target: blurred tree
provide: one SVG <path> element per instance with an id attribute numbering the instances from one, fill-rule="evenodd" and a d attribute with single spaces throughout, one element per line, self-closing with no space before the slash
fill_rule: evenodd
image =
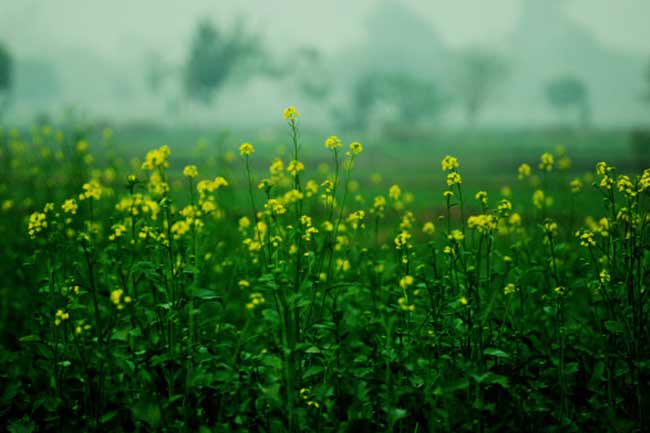
<path id="1" fill-rule="evenodd" d="M 205 104 L 209 104 L 215 94 L 229 78 L 234 77 L 243 80 L 248 78 L 251 74 L 262 71 L 261 63 L 264 59 L 262 48 L 258 36 L 246 33 L 240 22 L 229 32 L 221 32 L 210 20 L 201 20 L 198 25 L 190 49 L 189 56 L 185 65 L 184 80 L 186 94 L 192 99 Z"/>
<path id="2" fill-rule="evenodd" d="M 645 70 L 645 79 L 646 87 L 645 92 L 644 99 L 650 106 L 650 62 L 648 62 L 648 64 Z"/>
<path id="3" fill-rule="evenodd" d="M 475 125 L 479 114 L 483 109 L 498 87 L 505 79 L 507 72 L 506 60 L 500 55 L 480 48 L 470 48 L 460 54 L 457 61 L 453 84 L 455 89 L 455 96 L 461 104 L 470 125 Z"/>
<path id="4" fill-rule="evenodd" d="M 399 121 L 404 122 L 417 122 L 423 119 L 436 117 L 441 112 L 445 105 L 446 99 L 434 82 L 417 79 L 411 76 L 403 74 L 391 74 L 385 77 L 383 99 L 393 104 L 397 107 L 399 115 Z"/>
<path id="5" fill-rule="evenodd" d="M 11 55 L 8 49 L 0 42 L 0 119 L 8 106 L 10 98 L 10 94 L 13 83 L 13 63 Z"/>
<path id="6" fill-rule="evenodd" d="M 428 118 L 432 119 L 439 115 L 445 107 L 447 99 L 442 93 L 434 82 L 419 79 L 407 74 L 370 72 L 361 76 L 356 82 L 352 92 L 352 113 L 335 112 L 335 116 L 341 120 L 345 119 L 346 127 L 352 129 L 367 129 L 371 118 L 376 108 L 381 105 L 391 107 L 396 115 L 395 122 L 414 124 Z"/>
<path id="7" fill-rule="evenodd" d="M 579 123 L 583 126 L 588 125 L 591 113 L 589 99 L 589 92 L 584 82 L 577 77 L 569 76 L 563 76 L 550 81 L 545 88 L 546 97 L 551 105 L 559 111 L 565 111 L 568 109 L 575 109 L 578 117 Z"/>
<path id="8" fill-rule="evenodd" d="M 163 89 L 166 79 L 171 75 L 172 71 L 169 65 L 165 63 L 161 54 L 152 50 L 145 57 L 145 79 L 147 86 L 152 93 L 156 95 Z"/>
<path id="9" fill-rule="evenodd" d="M 321 53 L 317 48 L 311 47 L 302 47 L 292 56 L 291 67 L 292 71 L 296 78 L 295 82 L 304 96 L 314 101 L 321 102 L 327 99 L 331 91 L 332 84 L 331 79 L 328 73 L 326 62 Z"/>

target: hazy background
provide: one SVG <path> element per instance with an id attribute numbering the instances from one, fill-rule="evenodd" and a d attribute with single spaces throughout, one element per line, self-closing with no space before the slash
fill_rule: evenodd
<path id="1" fill-rule="evenodd" d="M 36 116 L 54 118 L 71 109 L 80 115 L 120 123 L 146 122 L 165 126 L 188 125 L 252 125 L 276 123 L 279 111 L 288 104 L 298 105 L 312 124 L 328 128 L 366 129 L 408 120 L 421 125 L 507 127 L 574 124 L 607 127 L 634 127 L 649 123 L 650 110 L 643 99 L 650 56 L 650 2 L 646 0 L 371 0 L 312 2 L 293 0 L 256 1 L 160 0 L 114 1 L 65 0 L 0 0 L 0 40 L 11 54 L 13 63 L 11 99 L 3 117 L 10 123 L 30 123 Z M 191 50 L 200 21 L 210 22 L 219 35 L 253 41 L 255 55 L 232 67 L 206 101 L 187 90 L 187 74 Z"/>

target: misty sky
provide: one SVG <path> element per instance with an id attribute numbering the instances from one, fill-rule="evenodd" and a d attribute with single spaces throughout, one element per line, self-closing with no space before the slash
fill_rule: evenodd
<path id="1" fill-rule="evenodd" d="M 90 48 L 107 57 L 130 58 L 152 47 L 163 47 L 171 57 L 182 56 L 196 20 L 206 14 L 226 24 L 238 16 L 246 17 L 251 28 L 259 29 L 274 46 L 316 45 L 328 51 L 334 51 L 364 37 L 364 18 L 377 0 L 331 0 L 324 2 L 297 0 L 241 0 L 237 1 L 199 0 L 174 1 L 170 0 L 0 0 L 0 37 L 19 55 L 36 55 L 44 50 L 53 51 L 82 48 Z M 477 42 L 497 44 L 506 38 L 519 13 L 522 0 L 402 0 L 432 23 L 445 42 L 454 47 Z M 621 50 L 647 55 L 650 50 L 650 0 L 565 0 L 571 17 L 595 34 L 604 45 Z"/>

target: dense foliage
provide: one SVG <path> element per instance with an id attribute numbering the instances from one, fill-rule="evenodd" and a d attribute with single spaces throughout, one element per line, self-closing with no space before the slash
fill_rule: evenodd
<path id="1" fill-rule="evenodd" d="M 367 155 L 358 141 L 345 147 L 335 135 L 324 140 L 331 166 L 312 171 L 302 159 L 298 112 L 291 106 L 283 113 L 291 135 L 289 160 L 274 159 L 263 178 L 255 168 L 256 148 L 248 142 L 239 147 L 245 182 L 235 182 L 208 160 L 176 170 L 169 146 L 149 151 L 143 159 L 126 163 L 114 152 L 110 130 L 93 146 L 77 132 L 41 127 L 26 135 L 13 130 L 0 133 L 0 229 L 4 284 L 1 288 L 0 421 L 11 432 L 54 431 L 347 432 L 647 431 L 649 407 L 648 279 L 650 274 L 650 169 L 638 175 L 625 175 L 601 161 L 593 174 L 566 182 L 557 172 L 570 163 L 562 148 L 513 169 L 513 181 L 528 191 L 526 201 L 516 201 L 505 187 L 499 197 L 464 189 L 461 160 L 447 155 L 430 180 L 447 186 L 429 219 L 419 219 L 411 208 L 415 197 L 394 184 L 381 195 L 365 196 L 355 173 L 355 164 Z"/>

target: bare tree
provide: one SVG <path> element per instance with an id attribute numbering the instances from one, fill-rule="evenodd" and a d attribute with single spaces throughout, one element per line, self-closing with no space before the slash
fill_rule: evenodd
<path id="1" fill-rule="evenodd" d="M 203 20 L 198 25 L 190 49 L 184 72 L 184 81 L 186 93 L 191 99 L 207 104 L 211 102 L 214 95 L 225 83 L 231 76 L 243 79 L 260 70 L 260 65 L 255 63 L 262 59 L 262 50 L 260 42 L 257 36 L 247 33 L 241 25 L 237 25 L 229 32 L 220 31 L 211 21 Z"/>
<path id="2" fill-rule="evenodd" d="M 13 83 L 13 61 L 9 50 L 0 42 L 0 119 L 8 106 L 10 99 L 10 95 Z"/>
<path id="3" fill-rule="evenodd" d="M 556 78 L 546 85 L 545 90 L 546 96 L 550 104 L 559 111 L 565 111 L 571 109 L 576 111 L 580 123 L 584 126 L 589 124 L 591 110 L 590 106 L 588 89 L 585 83 L 579 78 L 570 76 Z"/>
<path id="4" fill-rule="evenodd" d="M 471 48 L 461 53 L 456 64 L 453 83 L 456 97 L 463 109 L 469 124 L 474 126 L 479 115 L 505 78 L 507 70 L 506 61 L 501 55 L 478 48 Z"/>

